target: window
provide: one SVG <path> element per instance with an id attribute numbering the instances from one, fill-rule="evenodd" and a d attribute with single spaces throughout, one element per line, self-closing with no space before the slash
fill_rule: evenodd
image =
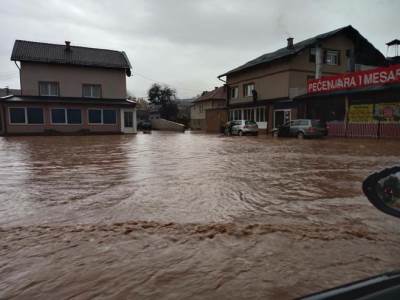
<path id="1" fill-rule="evenodd" d="M 199 112 L 202 113 L 203 111 L 203 104 L 200 104 L 199 107 Z"/>
<path id="2" fill-rule="evenodd" d="M 314 127 L 324 127 L 321 121 L 317 120 L 311 120 L 311 126 Z"/>
<path id="3" fill-rule="evenodd" d="M 292 121 L 291 127 L 292 126 L 302 126 L 303 125 L 302 120 L 296 120 Z"/>
<path id="4" fill-rule="evenodd" d="M 39 82 L 39 95 L 42 96 L 59 96 L 59 83 L 57 82 Z"/>
<path id="5" fill-rule="evenodd" d="M 254 109 L 251 109 L 250 111 L 250 115 L 249 120 L 254 121 L 255 120 L 254 115 Z"/>
<path id="6" fill-rule="evenodd" d="M 237 120 L 241 120 L 242 118 L 242 111 L 240 110 L 235 110 L 234 113 L 234 119 Z"/>
<path id="7" fill-rule="evenodd" d="M 316 48 L 310 48 L 309 61 L 313 63 L 317 62 L 316 61 Z"/>
<path id="8" fill-rule="evenodd" d="M 83 97 L 90 98 L 101 98 L 101 85 L 88 84 L 84 84 L 83 87 Z"/>
<path id="9" fill-rule="evenodd" d="M 70 109 L 60 108 L 56 108 L 51 110 L 51 115 L 52 123 L 55 124 L 82 124 L 82 122 L 81 109 Z"/>
<path id="10" fill-rule="evenodd" d="M 98 110 L 90 109 L 88 113 L 89 113 L 89 123 L 92 124 L 101 124 L 102 122 L 102 110 Z"/>
<path id="11" fill-rule="evenodd" d="M 29 108 L 22 107 L 20 108 L 9 108 L 10 122 L 10 124 L 44 124 L 43 110 L 42 108 L 28 107 Z"/>
<path id="12" fill-rule="evenodd" d="M 117 120 L 117 115 L 116 110 L 104 109 L 89 109 L 88 112 L 89 120 L 89 124 L 100 124 L 98 125 L 105 124 L 116 124 Z"/>
<path id="13" fill-rule="evenodd" d="M 244 84 L 243 89 L 244 87 L 243 93 L 245 97 L 251 97 L 253 94 L 252 93 L 254 89 L 254 84 L 252 83 L 248 84 Z"/>
<path id="14" fill-rule="evenodd" d="M 239 92 L 238 87 L 232 87 L 230 90 L 231 94 L 230 92 L 230 98 L 232 99 L 236 99 L 238 98 L 238 94 Z"/>
<path id="15" fill-rule="evenodd" d="M 300 120 L 300 124 L 298 125 L 303 126 L 309 126 L 309 120 Z"/>
<path id="16" fill-rule="evenodd" d="M 26 124 L 26 121 L 25 108 L 9 108 L 10 122 L 12 124 Z"/>
<path id="17" fill-rule="evenodd" d="M 106 124 L 116 124 L 116 111 L 114 110 L 103 110 L 103 123 Z"/>
<path id="18" fill-rule="evenodd" d="M 66 110 L 67 114 L 67 120 L 68 124 L 82 124 L 82 117 L 81 110 L 79 109 L 68 109 Z"/>
<path id="19" fill-rule="evenodd" d="M 55 124 L 65 124 L 66 122 L 65 109 L 61 108 L 62 109 L 52 109 L 51 111 L 52 123 Z"/>
<path id="20" fill-rule="evenodd" d="M 258 107 L 256 110 L 256 121 L 259 122 L 265 122 L 265 107 Z"/>
<path id="21" fill-rule="evenodd" d="M 325 63 L 329 65 L 339 65 L 339 51 L 333 50 L 327 50 L 326 53 L 325 59 Z"/>
<path id="22" fill-rule="evenodd" d="M 252 121 L 247 121 L 246 120 L 245 125 L 256 125 L 256 122 Z"/>
<path id="23" fill-rule="evenodd" d="M 133 126 L 133 112 L 129 111 L 125 111 L 124 114 L 124 127 L 132 128 Z"/>
<path id="24" fill-rule="evenodd" d="M 43 110 L 42 108 L 33 108 L 29 107 L 28 109 L 27 107 L 27 114 L 28 124 L 42 124 L 44 123 Z"/>
<path id="25" fill-rule="evenodd" d="M 243 112 L 243 119 L 246 120 L 254 120 L 254 109 L 250 108 L 252 109 L 244 109 Z"/>

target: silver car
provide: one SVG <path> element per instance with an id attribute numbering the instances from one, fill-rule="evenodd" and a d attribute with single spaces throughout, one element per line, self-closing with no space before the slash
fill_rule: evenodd
<path id="1" fill-rule="evenodd" d="M 229 134 L 242 136 L 247 134 L 258 135 L 258 126 L 256 122 L 255 121 L 245 120 L 235 120 L 227 123 L 225 131 L 225 133 L 229 135 Z"/>

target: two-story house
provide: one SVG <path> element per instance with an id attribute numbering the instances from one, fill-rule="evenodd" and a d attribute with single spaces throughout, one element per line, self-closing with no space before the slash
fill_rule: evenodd
<path id="1" fill-rule="evenodd" d="M 383 55 L 356 30 L 351 26 L 346 26 L 297 43 L 293 43 L 293 38 L 287 38 L 287 46 L 274 52 L 265 54 L 219 76 L 219 78 L 226 77 L 226 83 L 229 89 L 227 104 L 228 102 L 229 119 L 251 119 L 257 122 L 260 128 L 269 130 L 297 117 L 302 108 L 297 105 L 293 98 L 307 92 L 307 80 L 329 75 L 334 75 L 357 69 L 367 68 L 371 66 L 380 66 L 386 63 Z M 327 105 L 339 105 L 336 103 L 327 103 Z"/>
<path id="2" fill-rule="evenodd" d="M 206 91 L 201 94 L 201 96 L 194 100 L 191 107 L 190 114 L 190 125 L 191 129 L 196 130 L 201 130 L 206 131 L 211 127 L 215 127 L 214 123 L 219 125 L 217 127 L 219 128 L 220 119 L 218 114 L 210 114 L 207 120 L 207 112 L 213 110 L 225 110 L 226 106 L 227 89 L 225 85 L 221 87 L 216 87 L 211 91 Z M 216 131 L 214 130 L 208 130 L 209 131 Z"/>
<path id="3" fill-rule="evenodd" d="M 0 134 L 6 135 L 29 134 L 94 133 L 136 133 L 136 117 L 135 102 L 127 100 L 126 77 L 131 75 L 131 65 L 125 53 L 119 51 L 73 46 L 68 41 L 63 45 L 50 44 L 17 40 L 14 45 L 11 57 L 19 69 L 21 94 L 0 98 Z"/>

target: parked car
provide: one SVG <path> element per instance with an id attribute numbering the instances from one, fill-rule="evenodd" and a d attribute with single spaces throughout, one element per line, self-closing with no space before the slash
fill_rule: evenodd
<path id="1" fill-rule="evenodd" d="M 229 134 L 242 136 L 247 134 L 258 135 L 258 126 L 256 122 L 255 121 L 247 120 L 235 120 L 227 123 L 225 129 L 225 134 L 229 135 Z"/>
<path id="2" fill-rule="evenodd" d="M 152 125 L 150 121 L 144 120 L 138 122 L 137 127 L 140 130 L 150 130 L 152 129 Z"/>
<path id="3" fill-rule="evenodd" d="M 273 129 L 272 135 L 282 137 L 284 136 L 289 137 L 296 137 L 301 138 L 310 137 L 322 137 L 327 135 L 327 130 L 326 126 L 322 122 L 318 120 L 308 119 L 298 119 L 289 122 L 283 125 L 278 128 Z"/>

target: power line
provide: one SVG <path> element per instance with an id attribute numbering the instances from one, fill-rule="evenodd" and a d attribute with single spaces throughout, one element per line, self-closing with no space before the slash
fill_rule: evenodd
<path id="1" fill-rule="evenodd" d="M 0 70 L 0 76 L 5 75 L 11 75 L 17 73 L 19 72 L 13 71 L 9 71 L 1 72 Z"/>
<path id="2" fill-rule="evenodd" d="M 146 76 L 142 74 L 135 72 L 136 73 L 132 73 L 135 75 L 152 82 L 164 85 L 171 86 L 170 84 L 153 79 Z M 201 91 L 192 89 L 182 88 L 177 89 L 175 90 L 184 90 L 197 93 L 201 93 Z"/>
<path id="3" fill-rule="evenodd" d="M 14 79 L 20 76 L 17 74 L 14 75 L 10 76 L 4 76 L 0 75 L 0 80 L 4 81 Z"/>

